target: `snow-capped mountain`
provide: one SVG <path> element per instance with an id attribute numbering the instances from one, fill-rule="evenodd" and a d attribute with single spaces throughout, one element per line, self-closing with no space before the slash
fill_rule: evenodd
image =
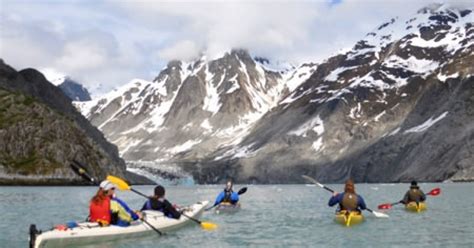
<path id="1" fill-rule="evenodd" d="M 297 69 L 279 62 L 278 69 L 271 69 L 269 61 L 252 57 L 245 50 L 234 50 L 215 60 L 208 60 L 204 57 L 190 63 L 175 60 L 169 63 L 152 82 L 137 79 L 108 94 L 93 101 L 75 104 L 90 121 L 104 132 L 108 139 L 118 146 L 123 157 L 128 160 L 142 160 L 146 161 L 188 159 L 194 160 L 206 157 L 220 147 L 234 145 L 240 142 L 250 130 L 253 124 L 272 108 L 277 105 L 279 100 L 308 78 L 316 68 L 316 64 L 306 64 Z"/>
<path id="2" fill-rule="evenodd" d="M 204 58 L 191 63 L 171 62 L 153 82 L 136 80 L 100 99 L 81 104 L 82 113 L 104 132 L 108 139 L 117 145 L 125 159 L 136 161 L 173 161 L 182 169 L 192 174 L 197 182 L 219 182 L 231 177 L 238 181 L 268 183 L 299 182 L 301 174 L 309 174 L 323 181 L 341 181 L 349 177 L 366 182 L 422 180 L 465 180 L 474 178 L 474 148 L 471 144 L 474 137 L 474 81 L 472 77 L 474 69 L 474 15 L 471 9 L 456 9 L 441 5 L 431 5 L 405 20 L 395 17 L 371 31 L 350 50 L 330 58 L 317 65 L 305 64 L 296 68 L 284 63 L 273 63 L 264 58 L 252 58 L 246 51 L 236 50 L 216 60 L 208 61 Z"/>
<path id="3" fill-rule="evenodd" d="M 239 180 L 271 183 L 300 181 L 301 174 L 310 174 L 323 181 L 340 182 L 349 177 L 366 182 L 422 180 L 466 180 L 474 178 L 474 148 L 471 144 L 474 137 L 474 65 L 474 21 L 472 10 L 462 10 L 449 8 L 444 5 L 433 5 L 420 11 L 411 18 L 404 20 L 394 18 L 378 27 L 355 45 L 350 51 L 330 58 L 320 64 L 308 80 L 302 84 L 255 124 L 251 132 L 236 146 L 217 151 L 193 171 L 198 181 L 217 182 L 231 176 Z"/>

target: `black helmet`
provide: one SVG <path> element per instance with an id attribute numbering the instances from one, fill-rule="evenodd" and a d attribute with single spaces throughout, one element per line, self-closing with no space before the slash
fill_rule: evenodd
<path id="1" fill-rule="evenodd" d="M 411 186 L 417 186 L 417 181 L 413 180 L 412 182 L 411 180 Z"/>

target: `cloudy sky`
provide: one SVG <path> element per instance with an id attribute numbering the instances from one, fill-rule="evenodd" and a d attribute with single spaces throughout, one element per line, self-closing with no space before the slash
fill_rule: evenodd
<path id="1" fill-rule="evenodd" d="M 101 0 L 0 0 L 0 58 L 17 69 L 34 67 L 50 75 L 61 74 L 68 75 L 80 82 L 97 94 L 129 82 L 133 78 L 152 80 L 170 59 L 190 60 L 204 52 L 210 57 L 215 57 L 232 48 L 246 48 L 254 55 L 264 56 L 274 60 L 289 61 L 296 64 L 309 61 L 317 62 L 342 49 L 348 48 L 382 23 L 396 16 L 402 17 L 414 14 L 420 8 L 433 2 L 426 0 L 390 0 L 384 1 L 374 0 L 280 1 L 276 0 L 242 1 L 197 1 Z M 473 5 L 472 1 L 462 0 L 455 1 L 445 0 L 451 4 Z"/>

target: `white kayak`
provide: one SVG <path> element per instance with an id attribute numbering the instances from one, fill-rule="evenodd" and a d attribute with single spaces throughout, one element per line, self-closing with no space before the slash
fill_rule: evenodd
<path id="1" fill-rule="evenodd" d="M 100 242 L 114 241 L 120 239 L 134 238 L 152 234 L 158 235 L 151 227 L 142 221 L 138 220 L 133 222 L 127 227 L 112 226 L 100 227 L 98 223 L 90 222 L 78 223 L 78 227 L 65 230 L 54 230 L 43 232 L 32 237 L 33 242 L 30 242 L 31 247 L 37 248 L 50 247 L 66 247 L 74 245 L 83 245 L 92 244 Z M 182 227 L 193 221 L 183 215 L 179 219 L 175 219 L 164 216 L 162 212 L 156 211 L 144 211 L 145 220 L 161 232 L 168 232 Z M 186 208 L 184 213 L 190 217 L 197 218 L 201 215 L 209 201 L 203 201 L 192 205 Z"/>
<path id="2" fill-rule="evenodd" d="M 235 204 L 225 203 L 220 203 L 215 209 L 215 211 L 217 214 L 222 213 L 234 213 L 240 210 L 241 206 L 241 204 L 239 203 Z"/>

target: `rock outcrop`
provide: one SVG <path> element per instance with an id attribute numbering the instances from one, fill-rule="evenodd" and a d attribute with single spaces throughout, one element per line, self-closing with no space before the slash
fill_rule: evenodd
<path id="1" fill-rule="evenodd" d="M 104 178 L 108 173 L 128 179 L 133 178 L 132 183 L 151 183 L 150 181 L 139 176 L 130 176 L 126 170 L 125 162 L 119 157 L 117 148 L 106 140 L 101 132 L 93 126 L 75 109 L 70 100 L 60 89 L 48 82 L 42 74 L 33 69 L 26 69 L 18 72 L 0 60 L 0 184 L 32 184 L 36 185 L 69 184 L 86 184 L 81 178 L 74 174 L 68 164 L 74 159 L 80 161 L 87 165 L 88 171 L 96 178 Z"/>

